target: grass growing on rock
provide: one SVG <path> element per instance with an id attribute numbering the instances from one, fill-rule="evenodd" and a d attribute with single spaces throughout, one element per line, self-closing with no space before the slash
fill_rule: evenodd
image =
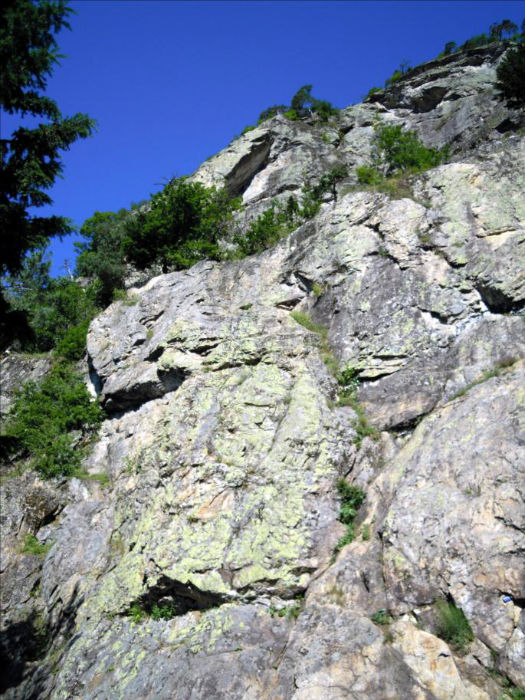
<path id="1" fill-rule="evenodd" d="M 463 396 L 476 386 L 494 377 L 500 376 L 504 370 L 514 365 L 518 361 L 514 359 L 507 359 L 500 362 L 494 367 L 484 371 L 479 379 L 473 381 L 455 393 L 450 400 L 452 401 Z"/>
<path id="2" fill-rule="evenodd" d="M 337 376 L 338 383 L 340 387 L 338 402 L 338 406 L 349 406 L 356 412 L 356 419 L 354 422 L 354 427 L 356 431 L 356 437 L 354 441 L 359 450 L 364 437 L 370 437 L 375 440 L 379 438 L 379 430 L 369 423 L 364 410 L 357 397 L 357 392 L 359 385 L 359 373 L 357 369 L 353 367 L 348 367 L 340 372 Z"/>
<path id="3" fill-rule="evenodd" d="M 437 635 L 445 641 L 454 649 L 461 652 L 465 650 L 467 646 L 474 638 L 469 622 L 461 609 L 456 607 L 453 603 L 442 601 L 436 602 L 437 622 Z"/>
<path id="4" fill-rule="evenodd" d="M 26 534 L 24 538 L 24 543 L 21 549 L 21 553 L 27 554 L 31 554 L 37 556 L 44 556 L 50 549 L 52 545 L 50 544 L 44 544 L 40 543 L 36 537 L 32 534 Z"/>

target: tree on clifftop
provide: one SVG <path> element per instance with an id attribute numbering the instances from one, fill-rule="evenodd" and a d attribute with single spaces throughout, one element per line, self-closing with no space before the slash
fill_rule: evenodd
<path id="1" fill-rule="evenodd" d="M 60 152 L 68 149 L 73 142 L 91 135 L 95 122 L 86 115 L 78 113 L 70 117 L 63 117 L 56 102 L 43 94 L 49 77 L 61 57 L 54 35 L 64 27 L 70 28 L 66 18 L 71 12 L 66 0 L 4 0 L 0 12 L 0 106 L 5 112 L 23 117 L 29 115 L 43 120 L 34 128 L 19 127 L 7 138 L 0 139 L 2 166 L 0 177 L 0 275 L 19 272 L 26 253 L 46 244 L 50 237 L 69 233 L 73 230 L 68 220 L 59 216 L 35 216 L 29 212 L 29 207 L 40 207 L 53 202 L 47 192 L 62 171 Z M 2 297 L 0 292 L 0 316 L 2 311 Z"/>

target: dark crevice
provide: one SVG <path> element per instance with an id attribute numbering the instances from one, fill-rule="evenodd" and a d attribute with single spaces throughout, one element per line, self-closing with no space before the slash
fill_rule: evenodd
<path id="1" fill-rule="evenodd" d="M 120 417 L 126 412 L 139 409 L 142 405 L 152 400 L 160 398 L 166 394 L 179 389 L 190 373 L 184 371 L 179 368 L 172 368 L 170 369 L 157 371 L 157 381 L 153 381 L 135 386 L 131 386 L 107 397 L 103 403 L 104 409 L 109 416 L 113 417 Z"/>
<path id="2" fill-rule="evenodd" d="M 190 611 L 205 610 L 218 607 L 229 600 L 224 596 L 214 592 L 203 591 L 190 582 L 184 583 L 166 576 L 161 576 L 157 583 L 144 594 L 138 597 L 129 607 L 123 615 L 128 615 L 137 604 L 146 615 L 151 615 L 155 607 L 163 607 L 169 610 L 171 617 L 183 615 Z"/>
<path id="3" fill-rule="evenodd" d="M 146 361 L 151 362 L 155 362 L 160 359 L 166 348 L 161 346 L 157 346 L 159 347 L 154 348 L 150 354 L 145 358 Z"/>
<path id="4" fill-rule="evenodd" d="M 525 306 L 525 299 L 517 302 L 513 299 L 509 297 L 502 291 L 494 287 L 482 284 L 478 284 L 475 288 L 490 311 L 494 313 L 506 313 L 512 311 L 517 311 L 521 309 Z"/>
<path id="5" fill-rule="evenodd" d="M 507 133 L 511 131 L 515 131 L 520 128 L 520 124 L 515 122 L 508 118 L 506 118 L 496 127 L 496 131 L 502 134 Z"/>

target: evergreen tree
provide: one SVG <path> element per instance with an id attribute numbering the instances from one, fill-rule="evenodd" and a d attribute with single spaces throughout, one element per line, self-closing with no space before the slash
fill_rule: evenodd
<path id="1" fill-rule="evenodd" d="M 496 86 L 511 107 L 519 108 L 525 106 L 525 43 L 522 42 L 512 49 L 508 51 L 497 69 L 497 76 L 498 80 Z"/>
<path id="2" fill-rule="evenodd" d="M 46 191 L 51 187 L 62 170 L 60 152 L 68 149 L 73 142 L 92 133 L 94 122 L 87 115 L 78 113 L 70 117 L 63 117 L 56 102 L 43 94 L 48 80 L 60 56 L 54 35 L 64 27 L 69 28 L 67 18 L 71 11 L 65 0 L 4 0 L 0 12 L 0 106 L 5 112 L 23 117 L 29 115 L 43 120 L 34 128 L 18 127 L 9 138 L 2 138 L 0 142 L 2 169 L 0 176 L 0 238 L 2 242 L 0 261 L 0 274 L 15 273 L 21 269 L 26 253 L 46 244 L 51 236 L 68 234 L 73 229 L 66 218 L 58 216 L 35 216 L 29 213 L 29 207 L 39 207 L 53 202 Z"/>

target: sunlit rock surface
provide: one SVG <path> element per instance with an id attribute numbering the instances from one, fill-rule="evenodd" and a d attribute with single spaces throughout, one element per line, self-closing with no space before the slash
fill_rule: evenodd
<path id="1" fill-rule="evenodd" d="M 2 620 L 0 651 L 8 669 L 0 683 L 2 697 L 13 700 L 496 700 L 511 686 L 523 688 L 525 641 L 525 473 L 525 149 L 523 114 L 506 109 L 493 88 L 500 50 L 480 49 L 426 64 L 386 91 L 342 111 L 337 125 L 275 118 L 248 132 L 201 166 L 193 177 L 242 197 L 247 221 L 278 197 L 297 196 L 306 177 L 313 181 L 336 164 L 346 163 L 351 174 L 324 203 L 319 214 L 268 251 L 237 262 L 199 264 L 187 271 L 154 277 L 105 310 L 91 324 L 85 373 L 108 414 L 84 467 L 92 474 L 107 473 L 108 485 L 76 479 L 46 482 L 9 464 L 2 482 Z M 356 189 L 354 167 L 370 161 L 373 126 L 378 118 L 415 128 L 427 145 L 450 145 L 451 162 L 412 178 L 406 197 Z M 354 521 L 354 541 L 337 547 L 347 528 L 339 521 L 339 478 L 361 487 L 367 496 Z M 445 641 L 437 602 L 447 600 L 463 610 L 474 636 L 462 647 Z M 11 355 L 1 359 L 10 398 L 19 383 L 42 376 L 50 362 Z M 333 367 L 359 371 L 358 401 L 367 419 L 342 402 Z M 324 332 L 308 331 L 293 314 L 306 312 Z M 40 554 L 22 551 L 28 533 L 44 545 Z M 169 620 L 157 614 L 164 604 L 171 606 Z"/>

